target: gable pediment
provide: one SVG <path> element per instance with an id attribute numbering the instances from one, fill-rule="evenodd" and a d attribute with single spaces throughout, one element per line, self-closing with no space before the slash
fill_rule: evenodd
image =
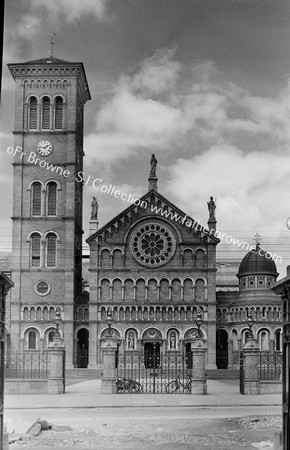
<path id="1" fill-rule="evenodd" d="M 94 242 L 106 242 L 107 238 L 110 238 L 121 229 L 128 229 L 129 230 L 136 221 L 142 218 L 158 218 L 170 223 L 174 228 L 174 225 L 185 229 L 188 233 L 193 234 L 202 240 L 209 241 L 216 244 L 219 242 L 219 239 L 198 221 L 188 215 L 158 192 L 152 189 L 139 199 L 135 199 L 133 204 L 132 204 L 100 229 L 86 239 L 87 244 Z"/>

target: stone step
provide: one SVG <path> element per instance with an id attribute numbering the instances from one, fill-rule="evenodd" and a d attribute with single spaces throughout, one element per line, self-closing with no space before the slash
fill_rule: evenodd
<path id="1" fill-rule="evenodd" d="M 97 379 L 101 378 L 102 369 L 94 369 L 78 368 L 74 368 L 72 369 L 66 369 L 65 375 L 67 380 L 68 379 L 85 379 L 83 380 L 92 379 Z"/>
<path id="2" fill-rule="evenodd" d="M 207 379 L 217 380 L 220 379 L 228 380 L 233 379 L 239 379 L 240 375 L 240 371 L 237 369 L 208 369 L 207 371 L 206 369 Z"/>

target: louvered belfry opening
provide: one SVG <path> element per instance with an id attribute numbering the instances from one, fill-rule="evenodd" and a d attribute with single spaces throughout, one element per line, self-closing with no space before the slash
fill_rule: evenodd
<path id="1" fill-rule="evenodd" d="M 55 129 L 62 129 L 63 127 L 63 100 L 61 97 L 57 97 L 55 101 Z"/>
<path id="2" fill-rule="evenodd" d="M 30 99 L 29 106 L 29 129 L 37 129 L 37 100 L 35 97 L 31 97 Z"/>
<path id="3" fill-rule="evenodd" d="M 50 127 L 50 100 L 48 97 L 44 97 L 42 103 L 42 129 L 49 129 Z"/>

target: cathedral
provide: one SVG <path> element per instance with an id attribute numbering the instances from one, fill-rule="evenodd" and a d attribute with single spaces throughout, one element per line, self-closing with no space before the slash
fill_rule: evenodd
<path id="1" fill-rule="evenodd" d="M 91 98 L 83 64 L 79 62 L 68 62 L 52 57 L 8 65 L 16 84 L 14 146 L 7 150 L 13 157 L 14 182 L 12 255 L 5 263 L 5 272 L 11 274 L 14 285 L 6 305 L 6 330 L 7 352 L 44 351 L 53 338 L 55 313 L 59 307 L 62 320 L 60 331 L 66 347 L 66 365 L 68 369 L 77 368 L 98 369 L 102 367 L 101 344 L 109 330 L 118 341 L 118 353 L 137 352 L 156 355 L 177 354 L 189 355 L 191 343 L 200 331 L 207 345 L 206 369 L 238 369 L 238 354 L 246 339 L 249 331 L 247 320 L 249 313 L 254 320 L 253 331 L 263 351 L 272 352 L 281 350 L 281 312 L 280 299 L 271 289 L 278 275 L 275 263 L 261 248 L 258 241 L 255 249 L 246 254 L 242 261 L 217 259 L 216 214 L 213 197 L 207 202 L 208 216 L 207 226 L 203 226 L 162 195 L 159 189 L 157 159 L 152 155 L 149 168 L 148 188 L 140 199 L 134 199 L 125 210 L 98 229 L 98 203 L 94 197 L 91 206 L 90 235 L 85 238 L 91 252 L 88 261 L 82 257 L 82 234 L 83 184 L 78 176 L 83 170 L 83 140 L 84 106 Z"/>

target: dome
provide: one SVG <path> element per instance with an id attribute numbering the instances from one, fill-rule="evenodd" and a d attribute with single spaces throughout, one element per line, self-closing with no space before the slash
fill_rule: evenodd
<path id="1" fill-rule="evenodd" d="M 276 265 L 271 256 L 271 255 L 262 249 L 257 244 L 256 248 L 247 253 L 240 264 L 239 271 L 237 276 L 240 277 L 247 274 L 253 275 L 254 274 L 264 274 L 278 276 Z"/>

